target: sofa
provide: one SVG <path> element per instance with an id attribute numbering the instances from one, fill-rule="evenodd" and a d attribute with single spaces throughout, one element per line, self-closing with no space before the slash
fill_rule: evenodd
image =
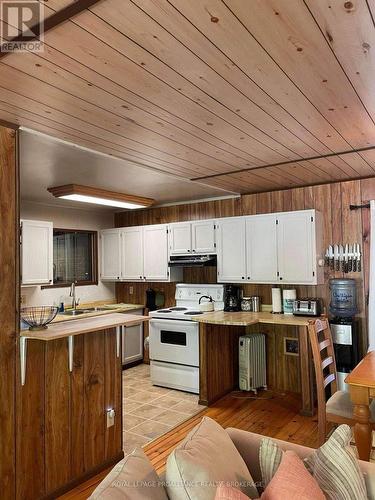
<path id="1" fill-rule="evenodd" d="M 163 500 L 167 499 L 178 500 L 188 498 L 200 500 L 210 500 L 215 498 L 215 490 L 207 488 L 207 492 L 188 492 L 172 491 L 164 487 L 166 478 L 169 482 L 168 473 L 168 468 L 174 468 L 169 456 L 167 464 L 167 473 L 158 477 L 151 464 L 140 449 L 135 455 L 140 465 L 136 465 L 136 473 L 123 460 L 108 474 L 89 499 L 96 500 L 109 500 L 126 499 L 139 500 L 148 499 Z M 220 432 L 226 436 L 226 440 L 230 441 L 234 446 L 248 470 L 256 486 L 262 485 L 262 478 L 259 460 L 259 452 L 263 436 L 234 428 L 222 429 L 214 421 L 214 425 L 220 428 Z M 375 499 L 375 464 L 358 460 L 359 467 L 364 476 L 368 499 Z M 284 441 L 273 439 L 283 451 L 293 450 L 302 460 L 313 452 L 311 448 Z M 199 472 L 200 462 L 206 460 L 204 455 L 207 445 L 203 442 L 204 447 L 193 451 L 191 455 L 191 477 L 199 479 Z M 227 443 L 223 442 L 218 448 L 227 459 L 226 467 L 239 471 L 240 467 L 231 456 L 229 457 L 226 448 Z M 129 478 L 133 478 L 137 481 L 141 480 L 147 482 L 147 489 L 142 491 L 129 488 Z M 220 479 L 223 474 L 223 469 L 218 471 L 214 460 L 211 465 L 212 469 Z M 194 430 L 189 435 L 177 448 L 182 447 L 186 440 L 194 441 Z M 211 419 L 204 418 L 197 428 L 205 423 L 212 427 Z M 244 477 L 247 473 L 242 471 L 238 473 L 238 478 Z M 246 491 L 250 498 L 257 498 L 259 495 L 250 494 Z M 155 477 L 159 484 L 155 487 Z M 174 450 L 171 455 L 177 451 Z"/>

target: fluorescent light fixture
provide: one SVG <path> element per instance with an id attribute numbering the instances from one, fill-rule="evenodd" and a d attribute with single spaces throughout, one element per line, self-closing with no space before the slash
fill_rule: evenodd
<path id="1" fill-rule="evenodd" d="M 56 197 L 69 200 L 100 205 L 115 207 L 117 208 L 132 209 L 146 208 L 154 203 L 153 199 L 136 196 L 123 193 L 114 192 L 92 187 L 70 184 L 72 185 L 67 185 L 50 188 L 47 190 Z"/>

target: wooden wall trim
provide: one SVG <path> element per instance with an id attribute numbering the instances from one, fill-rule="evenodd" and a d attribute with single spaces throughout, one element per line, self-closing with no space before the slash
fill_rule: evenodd
<path id="1" fill-rule="evenodd" d="M 213 178 L 225 176 L 231 173 L 231 175 L 240 173 L 249 172 L 265 169 L 272 167 L 279 167 L 296 164 L 300 162 L 297 160 L 293 161 L 288 160 L 284 161 L 271 163 L 259 166 L 252 166 L 252 167 L 233 170 L 227 172 L 195 177 L 190 180 L 199 181 Z M 305 157 L 301 160 L 299 160 L 303 162 L 330 158 L 336 158 L 341 156 L 352 155 L 363 152 L 375 150 L 375 146 L 368 146 L 368 147 L 346 150 L 336 153 L 330 153 Z"/>
<path id="2" fill-rule="evenodd" d="M 2 498 L 15 498 L 15 489 L 16 485 L 15 476 L 16 454 L 15 400 L 16 394 L 16 346 L 19 329 L 19 275 L 18 271 L 19 255 L 18 237 L 19 233 L 19 204 L 18 191 L 19 187 L 18 170 L 18 165 L 16 153 L 17 145 L 17 134 L 15 130 L 0 126 L 0 218 L 1 222 L 0 231 L 0 277 L 1 281 L 0 296 L 0 314 L 1 318 L 0 341 L 0 399 L 2 403 L 0 407 L 0 446 L 1 450 L 0 471 L 0 489 Z"/>
<path id="3" fill-rule="evenodd" d="M 3 127 L 14 130 L 18 130 L 19 129 L 19 125 L 12 123 L 2 119 L 0 119 L 0 127 Z"/>

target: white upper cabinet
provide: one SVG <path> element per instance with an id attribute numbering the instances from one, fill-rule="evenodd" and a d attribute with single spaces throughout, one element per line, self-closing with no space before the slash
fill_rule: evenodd
<path id="1" fill-rule="evenodd" d="M 216 253 L 216 234 L 215 227 L 216 229 L 215 221 L 211 220 L 201 221 L 191 223 L 192 245 L 192 252 L 196 253 L 207 254 L 211 254 Z"/>
<path id="2" fill-rule="evenodd" d="M 144 250 L 144 279 L 151 281 L 165 281 L 169 279 L 168 258 L 168 235 L 167 231 L 168 227 L 167 225 L 151 225 L 149 226 L 144 226 L 143 230 L 144 244 L 143 242 Z"/>
<path id="3" fill-rule="evenodd" d="M 101 279 L 111 281 L 180 281 L 182 278 L 182 268 L 176 268 L 169 269 L 168 262 L 168 225 L 165 224 L 161 225 L 155 225 L 131 227 L 105 230 L 101 231 Z"/>
<path id="4" fill-rule="evenodd" d="M 169 230 L 170 230 L 169 239 L 170 251 L 170 255 L 179 255 L 184 254 L 191 253 L 192 249 L 192 242 L 191 223 L 177 223 L 175 224 L 171 224 Z"/>
<path id="5" fill-rule="evenodd" d="M 284 283 L 299 284 L 317 284 L 320 280 L 320 271 L 322 268 L 318 266 L 319 250 L 321 246 L 320 229 L 320 214 L 313 210 L 308 210 L 277 214 L 278 258 L 279 281 Z"/>
<path id="6" fill-rule="evenodd" d="M 187 255 L 191 253 L 206 254 L 216 253 L 215 220 L 202 220 L 204 221 L 174 223 L 169 226 L 170 233 L 169 236 L 169 251 L 170 255 Z"/>
<path id="7" fill-rule="evenodd" d="M 278 263 L 276 217 L 274 214 L 261 215 L 251 216 L 246 219 L 246 258 L 247 280 L 256 283 L 273 283 L 277 281 Z"/>
<path id="8" fill-rule="evenodd" d="M 129 227 L 127 228 L 121 229 L 120 233 L 121 237 L 121 279 L 130 280 L 134 281 L 143 279 L 143 227 Z"/>
<path id="9" fill-rule="evenodd" d="M 223 218 L 217 222 L 217 227 L 218 267 L 218 282 L 243 282 L 246 278 L 246 249 L 245 226 L 245 217 Z"/>
<path id="10" fill-rule="evenodd" d="M 21 229 L 22 233 L 21 244 L 21 269 L 22 285 L 53 284 L 53 223 L 49 222 L 29 220 L 21 220 Z"/>
<path id="11" fill-rule="evenodd" d="M 101 269 L 100 271 L 102 280 L 119 280 L 121 277 L 121 256 L 120 233 L 120 229 L 108 229 L 101 232 Z"/>
<path id="12" fill-rule="evenodd" d="M 322 215 L 315 210 L 303 210 L 299 211 L 226 218 L 199 221 L 105 230 L 101 233 L 102 267 L 101 271 L 102 279 L 114 281 L 118 280 L 131 281 L 143 280 L 154 281 L 181 281 L 183 268 L 168 266 L 169 255 L 217 254 L 217 281 L 227 283 L 278 283 L 316 285 L 324 282 L 322 259 Z"/>
<path id="13" fill-rule="evenodd" d="M 313 285 L 322 283 L 324 279 L 321 262 L 322 256 L 322 225 L 321 214 L 314 210 L 298 211 L 221 219 L 217 220 L 218 234 L 218 282 L 228 282 L 239 283 L 243 282 L 264 283 L 309 284 Z"/>

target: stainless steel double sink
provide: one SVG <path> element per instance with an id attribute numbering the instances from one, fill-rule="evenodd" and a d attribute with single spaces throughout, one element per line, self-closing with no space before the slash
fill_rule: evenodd
<path id="1" fill-rule="evenodd" d="M 69 316 L 73 316 L 90 313 L 100 311 L 107 311 L 108 309 L 101 307 L 95 307 L 91 308 L 73 309 L 69 309 L 59 314 L 61 314 Z"/>

